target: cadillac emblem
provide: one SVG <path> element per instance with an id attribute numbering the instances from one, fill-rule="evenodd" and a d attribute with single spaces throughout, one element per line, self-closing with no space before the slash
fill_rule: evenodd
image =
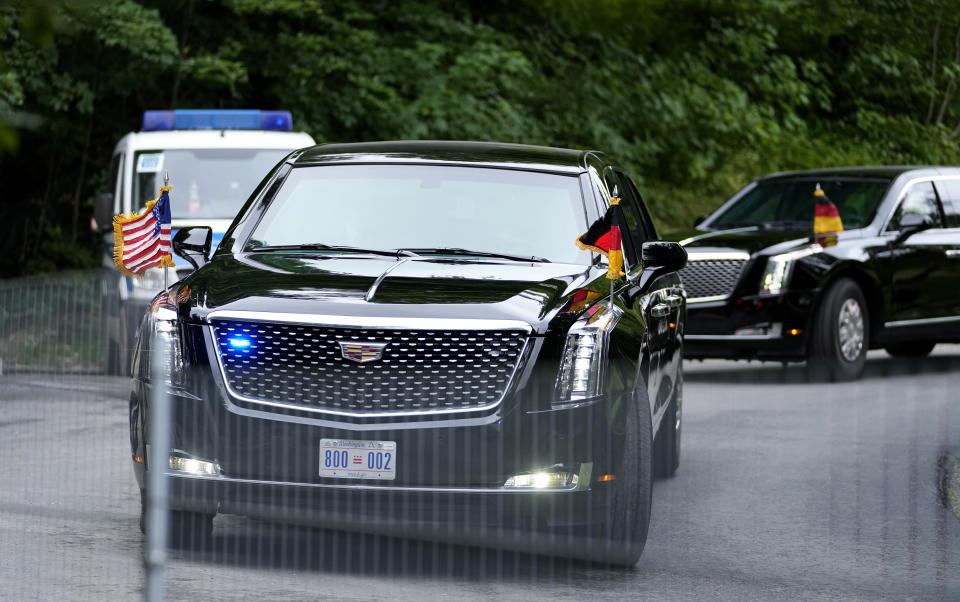
<path id="1" fill-rule="evenodd" d="M 378 360 L 382 357 L 384 349 L 388 343 L 367 342 L 359 341 L 340 341 L 341 354 L 344 359 L 360 363 L 365 363 Z"/>

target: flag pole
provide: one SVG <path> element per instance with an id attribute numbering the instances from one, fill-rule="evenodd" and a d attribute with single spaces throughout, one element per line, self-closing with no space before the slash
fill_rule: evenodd
<path id="1" fill-rule="evenodd" d="M 168 266 L 166 261 L 163 262 L 164 282 L 164 292 L 166 292 L 168 287 Z M 163 186 L 169 186 L 169 172 L 165 170 L 163 177 Z"/>

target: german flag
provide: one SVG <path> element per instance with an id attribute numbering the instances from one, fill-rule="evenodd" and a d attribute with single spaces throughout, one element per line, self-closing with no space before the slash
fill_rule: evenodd
<path id="1" fill-rule="evenodd" d="M 814 192 L 815 201 L 814 234 L 817 235 L 840 232 L 844 230 L 838 210 L 836 206 L 826 195 L 818 183 Z"/>
<path id="2" fill-rule="evenodd" d="M 586 232 L 577 238 L 576 243 L 579 248 L 600 253 L 608 257 L 609 263 L 607 278 L 613 280 L 625 276 L 623 269 L 622 232 L 628 230 L 626 220 L 622 209 L 619 205 L 621 199 L 613 196 L 610 200 L 610 206 L 602 218 L 594 222 Z"/>

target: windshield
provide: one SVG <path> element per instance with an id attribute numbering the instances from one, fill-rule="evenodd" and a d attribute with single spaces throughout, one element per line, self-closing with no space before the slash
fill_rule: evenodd
<path id="1" fill-rule="evenodd" d="M 813 194 L 818 182 L 832 202 L 837 206 L 844 228 L 849 229 L 862 227 L 870 223 L 890 183 L 882 179 L 836 178 L 799 178 L 795 179 L 778 179 L 759 183 L 720 215 L 708 223 L 708 227 L 721 229 L 748 226 L 781 226 L 786 229 L 807 230 L 813 226 L 815 198 Z"/>
<path id="2" fill-rule="evenodd" d="M 291 151 L 282 149 L 198 149 L 191 150 L 140 151 L 134 157 L 133 204 L 135 209 L 156 198 L 164 171 L 169 172 L 171 189 L 170 193 L 172 218 L 233 218 L 256 186 L 275 164 Z"/>
<path id="3" fill-rule="evenodd" d="M 553 262 L 588 264 L 591 256 L 577 248 L 573 240 L 586 229 L 580 184 L 577 177 L 527 171 L 451 166 L 401 165 L 300 166 L 291 172 L 252 235 L 248 248 L 317 244 L 386 249 L 432 249 L 453 248 L 526 257 L 538 256 Z"/>

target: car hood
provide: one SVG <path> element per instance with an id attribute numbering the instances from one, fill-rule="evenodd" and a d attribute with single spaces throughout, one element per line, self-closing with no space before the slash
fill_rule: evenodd
<path id="1" fill-rule="evenodd" d="M 713 231 L 689 230 L 671 233 L 664 239 L 679 242 L 690 254 L 720 252 L 745 252 L 752 255 L 759 253 L 770 254 L 783 252 L 809 244 L 812 240 L 812 233 L 807 231 L 785 230 L 768 230 L 753 226 L 749 227 Z M 861 237 L 862 233 L 858 230 L 837 233 L 838 240 Z"/>
<path id="2" fill-rule="evenodd" d="M 189 315 L 190 321 L 205 321 L 211 312 L 219 310 L 306 314 L 351 317 L 508 319 L 525 321 L 537 332 L 545 332 L 550 320 L 568 301 L 568 296 L 603 274 L 599 267 L 550 263 L 534 263 L 468 258 L 412 257 L 402 259 L 351 254 L 297 253 L 260 253 L 220 256 L 184 280 L 180 290 L 189 287 L 191 300 Z M 379 278 L 379 282 L 371 295 L 371 288 Z"/>

